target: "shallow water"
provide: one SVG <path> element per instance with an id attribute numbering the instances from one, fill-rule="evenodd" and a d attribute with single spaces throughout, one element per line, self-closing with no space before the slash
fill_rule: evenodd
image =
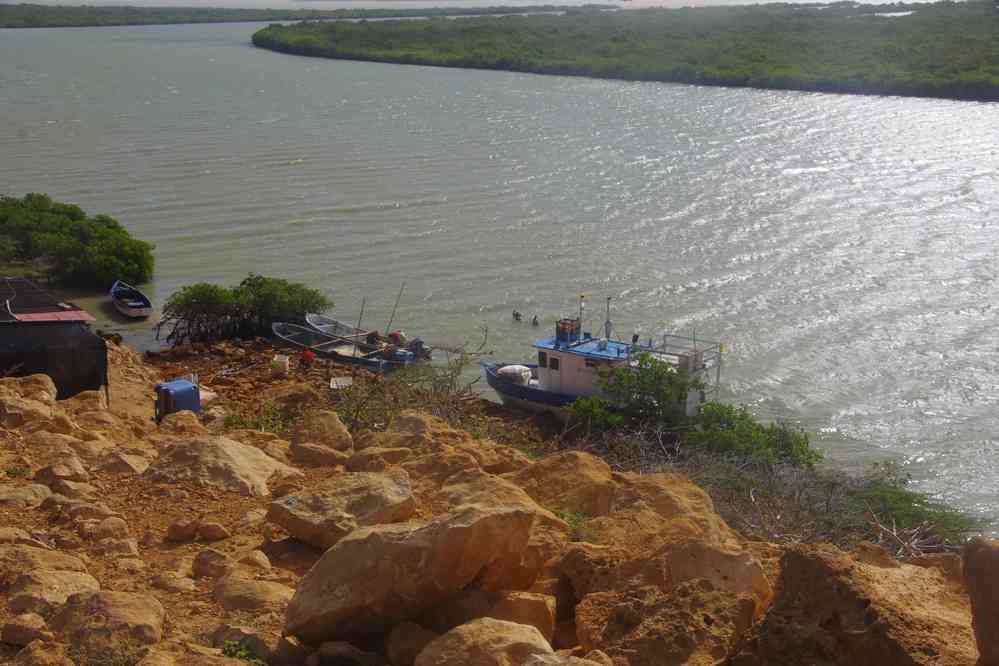
<path id="1" fill-rule="evenodd" d="M 339 316 L 354 320 L 365 297 L 365 325 L 384 328 L 401 282 L 407 286 L 395 322 L 433 342 L 478 342 L 487 325 L 488 347 L 503 359 L 526 358 L 537 330 L 510 322 L 511 309 L 542 316 L 546 331 L 558 314 L 573 312 L 577 293 L 590 294 L 594 329 L 602 320 L 603 297 L 614 296 L 612 316 L 622 336 L 671 327 L 726 341 L 730 349 L 723 378 L 729 398 L 752 403 L 760 413 L 801 422 L 832 459 L 856 466 L 889 456 L 904 460 L 921 488 L 999 522 L 999 311 L 996 306 L 999 181 L 999 106 L 977 103 L 707 88 L 302 59 L 251 48 L 252 24 L 0 32 L 0 188 L 12 195 L 38 190 L 120 218 L 137 235 L 157 243 L 158 275 L 149 292 L 160 302 L 178 286 L 201 279 L 234 283 L 250 271 L 310 282 L 331 293 Z M 131 339 L 149 341 L 145 325 Z"/>

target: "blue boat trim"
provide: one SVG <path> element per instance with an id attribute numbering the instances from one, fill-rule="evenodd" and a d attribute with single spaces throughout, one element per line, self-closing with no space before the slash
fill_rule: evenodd
<path id="1" fill-rule="evenodd" d="M 497 370 L 508 365 L 515 365 L 508 363 L 482 362 L 482 366 L 486 375 L 487 384 L 503 397 L 529 402 L 552 407 L 564 407 L 576 400 L 578 396 L 576 396 L 548 391 L 537 388 L 515 384 L 504 379 L 498 375 Z M 530 368 L 535 374 L 538 366 L 529 364 L 517 364 Z"/>

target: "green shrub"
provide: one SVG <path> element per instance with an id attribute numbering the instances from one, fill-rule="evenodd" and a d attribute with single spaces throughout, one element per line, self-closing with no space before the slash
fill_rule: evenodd
<path id="1" fill-rule="evenodd" d="M 224 642 L 222 649 L 222 655 L 226 657 L 242 660 L 258 666 L 266 666 L 266 662 L 252 654 L 247 647 L 237 641 L 230 640 Z"/>
<path id="2" fill-rule="evenodd" d="M 584 430 L 586 436 L 607 431 L 623 425 L 625 419 L 623 415 L 613 411 L 609 402 L 605 399 L 598 396 L 592 396 L 574 400 L 568 407 L 573 421 L 581 425 Z"/>
<path id="3" fill-rule="evenodd" d="M 898 465 L 893 463 L 879 463 L 864 477 L 862 485 L 854 493 L 855 497 L 864 504 L 865 508 L 880 520 L 899 529 L 910 529 L 922 526 L 931 526 L 932 533 L 952 543 L 959 543 L 964 533 L 982 527 L 982 522 L 967 514 L 935 501 L 926 495 L 910 488 L 911 476 L 901 471 Z"/>
<path id="4" fill-rule="evenodd" d="M 810 466 L 821 459 L 821 454 L 810 446 L 808 435 L 804 431 L 793 428 L 785 423 L 764 424 L 755 419 L 745 407 L 718 403 L 712 401 L 703 405 L 697 420 L 697 427 L 686 435 L 685 440 L 688 444 L 724 454 L 755 458 L 770 462 L 785 462 L 797 465 Z"/>
<path id="5" fill-rule="evenodd" d="M 690 374 L 654 357 L 649 353 L 639 355 L 636 365 L 627 367 L 617 367 L 602 373 L 598 381 L 603 397 L 622 415 L 634 421 L 651 423 L 668 428 L 683 426 L 687 421 L 686 402 L 689 391 L 703 389 L 703 382 Z M 593 405 L 584 405 L 584 409 L 593 410 Z"/>
<path id="6" fill-rule="evenodd" d="M 32 193 L 22 198 L 0 197 L 0 259 L 28 261 L 44 259 L 53 281 L 105 290 L 118 278 L 135 283 L 147 282 L 152 276 L 154 267 L 153 244 L 133 238 L 118 221 L 107 215 L 88 216 L 77 206 L 55 202 L 46 195 Z"/>
<path id="7" fill-rule="evenodd" d="M 165 326 L 169 328 L 168 341 L 175 345 L 187 342 L 205 342 L 239 337 L 270 336 L 272 323 L 278 321 L 301 323 L 308 312 L 322 312 L 332 307 L 332 302 L 318 290 L 296 282 L 251 274 L 237 286 L 230 288 L 208 283 L 198 283 L 186 286 L 175 292 L 167 299 L 161 319 L 156 328 L 158 335 Z"/>

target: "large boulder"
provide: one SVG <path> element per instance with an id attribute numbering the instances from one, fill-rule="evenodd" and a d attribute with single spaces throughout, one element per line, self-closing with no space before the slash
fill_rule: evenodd
<path id="1" fill-rule="evenodd" d="M 774 604 L 759 628 L 755 651 L 738 663 L 774 666 L 816 664 L 827 666 L 969 666 L 977 659 L 968 597 L 961 584 L 936 567 L 922 567 L 885 560 L 876 563 L 869 557 L 862 562 L 829 544 L 788 547 L 781 561 L 781 572 Z"/>
<path id="2" fill-rule="evenodd" d="M 755 606 L 754 599 L 748 595 L 737 595 L 717 590 L 707 581 L 697 580 L 684 583 L 667 591 L 655 586 L 638 587 L 616 592 L 597 592 L 586 596 L 575 608 L 575 625 L 580 646 L 585 652 L 597 648 L 634 666 L 708 666 L 724 662 L 736 649 L 752 622 Z"/>
<path id="3" fill-rule="evenodd" d="M 18 378 L 8 377 L 0 378 L 0 426 L 11 428 L 21 427 L 27 424 L 46 421 L 52 417 L 56 394 L 56 388 L 51 378 L 46 375 L 37 374 Z"/>
<path id="4" fill-rule="evenodd" d="M 570 451 L 543 458 L 532 465 L 505 477 L 524 490 L 539 504 L 591 517 L 608 515 L 613 508 L 617 485 L 613 479 L 613 472 L 605 461 L 593 455 L 576 451 Z"/>
<path id="5" fill-rule="evenodd" d="M 557 604 L 554 596 L 536 593 L 515 591 L 502 593 L 497 601 L 487 613 L 488 617 L 536 627 L 548 642 L 552 641 L 555 629 Z"/>
<path id="6" fill-rule="evenodd" d="M 151 481 L 171 483 L 184 481 L 250 496 L 265 496 L 269 494 L 268 482 L 272 479 L 300 476 L 301 472 L 272 458 L 256 448 L 222 437 L 205 436 L 175 443 L 162 453 L 158 459 L 144 472 L 143 476 Z"/>
<path id="7" fill-rule="evenodd" d="M 59 571 L 67 571 L 86 572 L 86 567 L 83 561 L 78 558 L 56 551 L 24 544 L 16 543 L 12 544 L 0 544 L 0 589 L 6 589 L 24 572 L 41 569 Z"/>
<path id="8" fill-rule="evenodd" d="M 294 593 L 291 588 L 276 582 L 247 579 L 235 574 L 229 574 L 219 579 L 215 585 L 213 591 L 216 598 L 223 607 L 228 610 L 262 610 L 268 608 L 281 608 L 291 599 Z"/>
<path id="9" fill-rule="evenodd" d="M 87 653 L 94 654 L 105 648 L 126 644 L 154 644 L 162 639 L 165 610 L 158 600 L 151 596 L 124 592 L 103 591 L 94 593 L 84 593 L 71 596 L 66 603 L 53 617 L 49 624 L 58 637 L 65 642 L 82 648 Z"/>
<path id="10" fill-rule="evenodd" d="M 414 666 L 520 666 L 533 655 L 553 655 L 553 649 L 535 627 L 491 618 L 481 618 L 455 628 L 430 642 L 416 658 Z"/>
<path id="11" fill-rule="evenodd" d="M 474 458 L 478 466 L 490 473 L 499 474 L 517 471 L 530 465 L 531 461 L 522 453 L 512 448 L 500 445 L 488 439 L 476 439 L 467 432 L 453 428 L 440 418 L 412 411 L 404 411 L 392 424 L 393 435 L 397 435 L 393 441 L 384 440 L 378 445 L 385 447 L 406 446 L 413 449 L 427 451 L 442 447 L 466 453 Z"/>
<path id="12" fill-rule="evenodd" d="M 8 606 L 15 612 L 28 612 L 47 614 L 50 610 L 63 604 L 74 594 L 100 591 L 100 586 L 97 580 L 88 574 L 80 571 L 66 571 L 38 569 L 19 575 L 7 591 L 9 601 Z"/>
<path id="13" fill-rule="evenodd" d="M 47 486 L 35 483 L 25 484 L 11 484 L 0 484 L 0 508 L 15 509 L 29 509 L 37 507 L 53 493 Z"/>
<path id="14" fill-rule="evenodd" d="M 425 524 L 389 524 L 357 529 L 328 550 L 303 578 L 287 610 L 285 632 L 310 643 L 382 633 L 413 614 L 440 603 L 473 583 L 486 589 L 495 588 L 497 581 L 508 575 L 508 569 L 519 566 L 528 544 L 535 515 L 520 508 L 472 506 L 462 507 Z"/>
<path id="15" fill-rule="evenodd" d="M 271 503 L 267 515 L 268 519 L 285 529 L 290 535 L 301 541 L 325 550 L 358 527 L 397 522 L 407 519 L 416 511 L 408 474 L 400 469 L 387 473 L 345 473 L 336 475 L 307 491 L 285 496 Z"/>
<path id="16" fill-rule="evenodd" d="M 547 563 L 560 555 L 568 541 L 569 526 L 550 511 L 540 506 L 525 492 L 509 481 L 478 469 L 467 469 L 458 472 L 447 478 L 440 490 L 432 495 L 431 506 L 442 506 L 447 508 L 469 504 L 515 507 L 535 515 L 535 520 L 527 550 L 519 566 L 507 570 L 507 577 L 501 584 L 506 589 L 526 590 L 532 585 Z"/>
<path id="17" fill-rule="evenodd" d="M 291 434 L 292 443 L 310 442 L 341 451 L 351 451 L 353 447 L 353 440 L 349 432 L 335 411 L 320 410 L 309 413 L 297 422 Z"/>
<path id="18" fill-rule="evenodd" d="M 970 598 L 973 620 L 973 626 L 982 666 L 999 666 L 999 541 L 991 541 L 980 538 L 973 538 L 965 545 L 963 556 L 964 565 L 963 569 L 965 582 Z"/>

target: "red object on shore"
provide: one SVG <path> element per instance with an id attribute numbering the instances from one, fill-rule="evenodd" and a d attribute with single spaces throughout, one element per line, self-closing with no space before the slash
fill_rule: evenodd
<path id="1" fill-rule="evenodd" d="M 304 350 L 301 354 L 301 360 L 303 364 L 310 365 L 316 359 L 316 355 L 313 351 L 309 350 Z"/>

